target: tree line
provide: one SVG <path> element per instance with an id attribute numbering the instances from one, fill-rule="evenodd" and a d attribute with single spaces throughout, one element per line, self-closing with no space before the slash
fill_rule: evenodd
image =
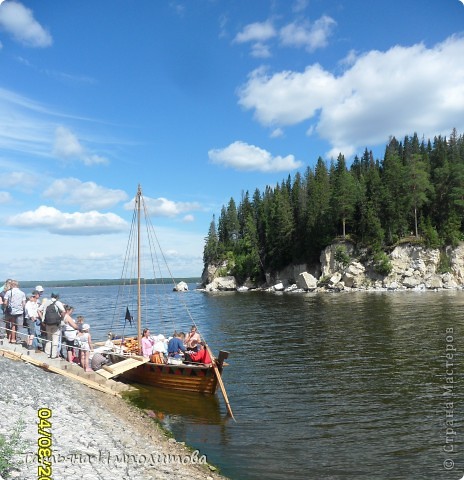
<path id="1" fill-rule="evenodd" d="M 214 215 L 205 241 L 203 260 L 205 265 L 226 263 L 228 270 L 240 280 L 250 278 L 254 281 L 262 281 L 265 272 L 275 272 L 289 265 L 301 263 L 314 264 L 318 262 L 321 251 L 338 237 L 349 239 L 380 259 L 384 251 L 405 238 L 433 248 L 455 245 L 463 239 L 464 185 L 464 138 L 453 129 L 449 137 L 437 136 L 432 140 L 420 140 L 417 134 L 405 137 L 403 142 L 391 137 L 386 147 L 383 159 L 374 159 L 372 152 L 366 149 L 361 157 L 356 156 L 349 167 L 341 153 L 335 161 L 326 162 L 319 156 L 314 168 L 308 167 L 304 173 L 297 172 L 293 178 L 289 175 L 274 187 L 267 186 L 263 192 L 256 189 L 251 197 L 248 191 L 243 193 L 238 206 L 233 197 L 222 209 L 217 221 Z"/>
<path id="2" fill-rule="evenodd" d="M 54 287 L 85 287 L 108 286 L 133 284 L 137 284 L 137 278 L 129 279 L 85 279 L 65 280 L 43 281 L 38 280 L 34 281 L 21 281 L 20 284 L 23 289 L 34 289 L 36 285 L 41 284 L 46 289 L 50 289 Z M 191 277 L 185 278 L 166 278 L 146 279 L 142 279 L 144 284 L 164 284 L 172 286 L 173 282 L 177 284 L 181 281 L 185 281 L 187 283 L 198 283 L 201 279 L 198 277 Z"/>

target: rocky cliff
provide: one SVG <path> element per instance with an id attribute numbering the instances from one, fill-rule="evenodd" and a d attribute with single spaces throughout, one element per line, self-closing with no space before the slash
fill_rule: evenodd
<path id="1" fill-rule="evenodd" d="M 464 244 L 454 248 L 448 247 L 443 251 L 427 248 L 409 243 L 397 246 L 385 257 L 388 267 L 389 274 L 381 274 L 372 258 L 364 251 L 358 251 L 351 242 L 337 242 L 322 250 L 319 265 L 309 270 L 306 265 L 293 265 L 273 275 L 266 274 L 266 285 L 260 287 L 268 290 L 305 291 L 328 290 L 360 290 L 383 289 L 394 290 L 417 289 L 447 289 L 464 288 Z M 222 264 L 221 268 L 209 266 L 205 270 L 202 277 L 203 285 L 207 291 L 228 290 L 244 290 L 257 287 L 248 283 L 238 287 L 233 276 L 222 277 L 214 276 L 218 272 L 228 268 Z"/>
<path id="2" fill-rule="evenodd" d="M 335 244 L 326 248 L 322 253 L 320 258 L 322 275 L 328 288 L 349 289 L 353 288 L 360 289 L 443 289 L 457 288 L 464 286 L 464 244 L 454 248 L 449 247 L 442 253 L 437 249 L 428 249 L 417 245 L 407 244 L 396 246 L 387 257 L 392 270 L 387 276 L 376 273 L 372 260 L 362 261 L 362 254 L 357 258 L 353 246 L 349 244 L 342 245 L 351 259 L 346 266 L 341 265 L 336 259 L 337 248 L 340 248 L 340 244 Z M 441 273 L 440 269 L 443 268 L 443 256 L 445 256 L 447 265 L 446 273 Z"/>

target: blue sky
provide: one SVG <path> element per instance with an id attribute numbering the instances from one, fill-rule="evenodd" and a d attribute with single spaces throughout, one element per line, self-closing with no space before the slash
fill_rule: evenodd
<path id="1" fill-rule="evenodd" d="M 453 128 L 464 133 L 464 5 L 458 0 L 368 2 L 357 0 L 100 0 L 94 1 L 4 0 L 0 5 L 0 237 L 2 248 L 0 276 L 28 280 L 96 278 L 119 278 L 131 214 L 128 205 L 140 182 L 150 205 L 160 242 L 175 276 L 200 276 L 204 241 L 211 219 L 232 196 L 239 202 L 242 192 L 271 185 L 314 164 L 320 155 L 328 160 L 343 152 L 348 161 L 367 147 L 381 157 L 389 137 L 449 135 Z"/>

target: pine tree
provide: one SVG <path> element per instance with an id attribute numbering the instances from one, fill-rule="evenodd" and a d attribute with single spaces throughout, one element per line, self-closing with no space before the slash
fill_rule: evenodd
<path id="1" fill-rule="evenodd" d="M 421 158 L 419 154 L 413 154 L 406 168 L 407 180 L 407 185 L 414 213 L 414 230 L 416 238 L 419 236 L 418 229 L 418 211 L 423 205 L 429 201 L 429 195 L 431 194 L 432 188 L 429 179 L 429 175 L 426 163 Z"/>
<path id="2" fill-rule="evenodd" d="M 218 259 L 218 238 L 216 230 L 215 217 L 213 214 L 213 218 L 210 225 L 207 237 L 205 239 L 205 244 L 203 254 L 203 259 L 204 265 L 210 264 L 217 263 Z"/>
<path id="3" fill-rule="evenodd" d="M 332 206 L 334 218 L 342 224 L 342 235 L 344 239 L 346 236 L 346 223 L 351 220 L 355 210 L 356 196 L 356 185 L 353 175 L 347 170 L 344 156 L 340 154 L 337 160 L 334 172 L 332 196 Z"/>

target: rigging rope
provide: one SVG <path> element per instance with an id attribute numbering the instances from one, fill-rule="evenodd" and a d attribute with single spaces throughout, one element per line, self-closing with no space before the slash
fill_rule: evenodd
<path id="1" fill-rule="evenodd" d="M 144 216 L 147 246 L 148 254 L 141 253 L 141 260 L 151 260 L 151 273 L 153 278 L 154 304 L 157 308 L 158 314 L 157 328 L 166 329 L 169 323 L 172 333 L 180 328 L 175 316 L 175 309 L 166 290 L 168 286 L 166 282 L 168 276 L 172 283 L 175 290 L 176 283 L 168 264 L 150 217 L 144 197 L 140 194 L 140 206 Z M 127 306 L 131 313 L 137 311 L 136 294 L 137 264 L 134 260 L 137 256 L 137 208 L 134 208 L 131 224 L 129 239 L 127 244 L 123 267 L 123 271 L 121 276 L 110 329 L 113 331 L 116 319 L 124 319 Z M 150 303 L 149 299 L 148 278 L 142 276 L 143 289 L 141 293 L 141 304 L 143 328 L 148 328 L 150 323 L 149 312 Z M 197 327 L 197 332 L 201 334 L 183 296 L 179 300 L 186 312 L 191 324 Z M 124 305 L 121 300 L 125 294 L 132 300 Z M 166 294 L 163 298 L 156 292 L 164 290 Z M 126 323 L 125 319 L 124 321 L 122 338 L 124 338 Z M 163 276 L 163 271 L 169 274 Z"/>

